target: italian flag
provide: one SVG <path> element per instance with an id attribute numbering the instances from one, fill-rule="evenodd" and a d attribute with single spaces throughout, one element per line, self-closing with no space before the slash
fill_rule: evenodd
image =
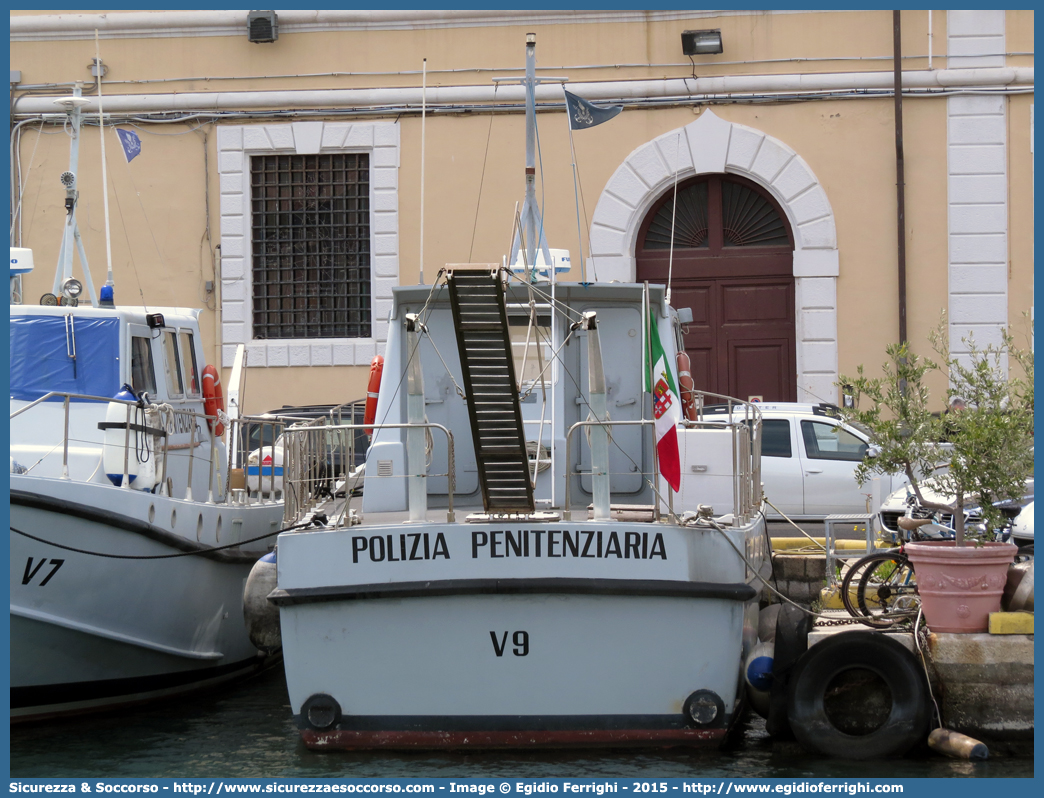
<path id="1" fill-rule="evenodd" d="M 650 338 L 651 368 L 647 370 L 645 388 L 652 392 L 659 469 L 662 476 L 676 493 L 680 487 L 680 464 L 677 427 L 681 420 L 681 405 L 672 366 L 660 342 L 655 316 L 655 312 L 651 312 L 648 326 Z"/>

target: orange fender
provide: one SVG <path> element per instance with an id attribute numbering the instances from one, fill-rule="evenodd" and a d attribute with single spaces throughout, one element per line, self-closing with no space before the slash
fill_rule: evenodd
<path id="1" fill-rule="evenodd" d="M 371 362 L 369 379 L 365 406 L 363 423 L 369 425 L 375 421 L 378 398 L 384 363 L 384 356 L 376 355 Z M 366 427 L 365 431 L 367 435 L 372 435 L 374 429 Z"/>
<path id="2" fill-rule="evenodd" d="M 208 365 L 203 368 L 202 387 L 204 399 L 204 411 L 208 418 L 208 423 L 214 435 L 220 437 L 224 431 L 224 427 L 217 417 L 218 411 L 225 412 L 225 407 L 223 393 L 219 373 L 213 365 Z"/>
<path id="3" fill-rule="evenodd" d="M 684 416 L 689 421 L 697 421 L 697 409 L 695 393 L 695 386 L 690 371 L 690 361 L 685 351 L 679 351 L 677 355 L 677 366 L 679 378 L 679 390 Z"/>

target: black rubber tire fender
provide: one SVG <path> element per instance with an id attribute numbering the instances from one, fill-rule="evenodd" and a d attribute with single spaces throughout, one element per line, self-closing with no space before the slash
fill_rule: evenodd
<path id="1" fill-rule="evenodd" d="M 833 757 L 851 759 L 868 759 L 902 755 L 928 735 L 931 714 L 929 705 L 930 691 L 923 669 L 913 654 L 900 643 L 879 632 L 854 630 L 836 634 L 810 647 L 795 665 L 788 686 L 788 720 L 794 735 L 806 749 Z M 858 668 L 877 673 L 891 692 L 891 710 L 885 722 L 869 734 L 855 735 L 844 732 L 833 724 L 825 709 L 826 693 L 834 678 L 845 671 Z"/>
<path id="2" fill-rule="evenodd" d="M 794 739 L 787 718 L 787 686 L 793 669 L 808 647 L 807 642 L 808 635 L 812 627 L 812 616 L 799 607 L 787 603 L 782 605 L 778 613 L 774 637 L 773 678 L 769 699 L 769 714 L 766 720 L 766 729 L 773 738 L 782 739 Z"/>

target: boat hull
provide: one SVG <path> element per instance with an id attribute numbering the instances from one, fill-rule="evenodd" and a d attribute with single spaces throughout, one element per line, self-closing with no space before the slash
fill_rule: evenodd
<path id="1" fill-rule="evenodd" d="M 43 719 L 149 701 L 206 687 L 253 672 L 272 660 L 260 654 L 247 638 L 242 610 L 242 589 L 252 563 L 265 549 L 202 554 L 204 549 L 230 542 L 231 529 L 243 539 L 277 529 L 281 516 L 278 506 L 242 508 L 194 503 L 101 485 L 66 482 L 56 500 L 55 480 L 13 476 L 11 504 L 11 722 Z M 168 521 L 166 529 L 147 519 Z M 115 555 L 104 558 L 84 551 Z M 185 529 L 199 530 L 189 537 Z"/>
<path id="2" fill-rule="evenodd" d="M 339 730 L 324 732 L 307 729 L 301 730 L 301 737 L 307 747 L 318 750 L 430 749 L 602 748 L 677 747 L 715 747 L 721 745 L 726 736 L 727 729 L 653 729 L 631 728 L 587 730 L 577 729 L 558 731 L 538 728 L 520 731 L 488 730 L 454 731 L 365 731 Z"/>
<path id="3" fill-rule="evenodd" d="M 329 570 L 318 563 L 342 562 L 341 577 L 277 589 L 272 598 L 280 605 L 285 670 L 291 703 L 304 742 L 315 749 L 570 747 L 716 745 L 723 740 L 739 708 L 742 658 L 750 641 L 757 595 L 736 555 L 713 575 L 695 560 L 700 549 L 720 555 L 720 534 L 675 528 L 663 534 L 663 556 L 642 560 L 536 558 L 534 550 L 508 564 L 484 557 L 476 543 L 485 532 L 458 527 L 446 530 L 446 562 L 404 562 L 401 572 L 436 577 L 441 566 L 447 578 L 378 580 L 378 573 L 394 574 L 395 564 L 367 562 L 357 530 L 280 537 L 280 584 L 293 585 L 301 564 L 311 560 L 316 576 Z M 362 563 L 337 558 L 337 548 L 354 536 Z M 603 551 L 612 531 L 622 539 L 631 528 L 602 528 Z M 695 696 L 705 704 L 701 723 L 689 711 Z M 735 532 L 742 550 L 744 531 Z"/>

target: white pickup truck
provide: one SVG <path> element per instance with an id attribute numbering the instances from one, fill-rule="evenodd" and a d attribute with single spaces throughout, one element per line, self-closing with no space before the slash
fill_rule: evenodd
<path id="1" fill-rule="evenodd" d="M 782 513 L 793 520 L 817 520 L 831 514 L 876 512 L 877 507 L 873 502 L 875 487 L 868 483 L 860 487 L 854 477 L 854 471 L 869 450 L 869 436 L 863 431 L 841 421 L 834 406 L 796 403 L 767 403 L 760 405 L 763 418 L 762 454 L 762 478 L 765 498 Z M 886 475 L 878 478 L 881 484 L 876 488 L 877 503 L 907 482 L 904 477 Z M 708 419 L 717 413 L 727 413 L 726 407 L 704 407 Z M 769 519 L 781 517 L 772 507 L 766 505 L 766 514 Z"/>

